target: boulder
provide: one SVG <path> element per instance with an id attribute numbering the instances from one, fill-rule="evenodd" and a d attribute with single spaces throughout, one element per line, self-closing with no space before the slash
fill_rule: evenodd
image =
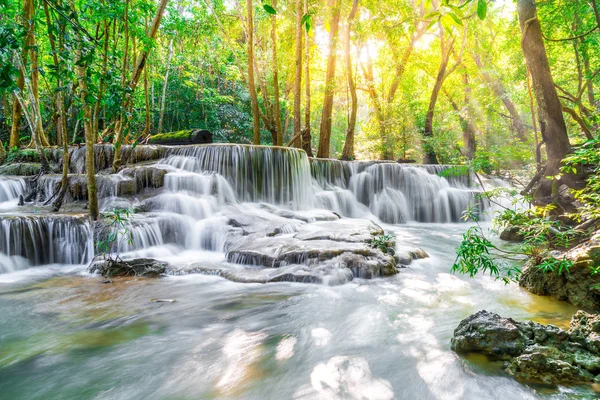
<path id="1" fill-rule="evenodd" d="M 523 287 L 534 294 L 551 296 L 560 300 L 569 302 L 579 307 L 594 310 L 600 309 L 600 274 L 592 274 L 593 268 L 600 267 L 600 232 L 597 232 L 591 239 L 565 252 L 562 256 L 572 261 L 573 265 L 568 272 L 564 271 L 560 274 L 540 271 L 534 264 L 526 266 L 519 279 L 519 285 Z"/>
<path id="2" fill-rule="evenodd" d="M 100 274 L 106 277 L 123 276 L 132 276 L 157 277 L 162 274 L 164 274 L 168 265 L 167 263 L 147 258 L 138 258 L 140 259 L 124 260 L 99 260 L 92 262 L 88 269 L 90 273 Z"/>
<path id="3" fill-rule="evenodd" d="M 455 330 L 451 343 L 452 349 L 459 353 L 476 353 L 483 354 L 493 359 L 507 359 L 519 355 L 524 351 L 526 338 L 523 333 L 519 329 L 516 322 L 509 318 L 503 318 L 496 314 L 483 310 L 464 319 Z"/>
<path id="4" fill-rule="evenodd" d="M 512 242 L 521 242 L 523 241 L 523 237 L 519 232 L 519 228 L 517 227 L 510 227 L 503 230 L 500 235 L 500 239 L 505 241 Z"/>
<path id="5" fill-rule="evenodd" d="M 451 343 L 452 349 L 458 353 L 475 353 L 485 355 L 491 360 L 504 360 L 504 371 L 519 381 L 552 385 L 590 383 L 600 379 L 600 324 L 600 315 L 579 311 L 572 319 L 570 329 L 566 331 L 552 325 L 543 325 L 532 321 L 520 322 L 483 310 L 464 319 L 455 330 Z"/>

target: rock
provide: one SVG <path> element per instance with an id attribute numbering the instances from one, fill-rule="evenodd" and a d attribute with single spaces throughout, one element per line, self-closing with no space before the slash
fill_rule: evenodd
<path id="1" fill-rule="evenodd" d="M 459 353 L 476 353 L 483 354 L 493 359 L 507 359 L 518 355 L 522 353 L 525 347 L 526 336 L 519 330 L 515 321 L 509 318 L 503 318 L 496 314 L 483 310 L 464 319 L 455 330 L 451 343 L 452 349 Z"/>
<path id="2" fill-rule="evenodd" d="M 409 252 L 408 254 L 412 260 L 423 259 L 428 258 L 429 256 L 422 248 L 418 248 L 414 250 Z"/>
<path id="3" fill-rule="evenodd" d="M 521 242 L 523 241 L 523 237 L 519 232 L 519 228 L 517 227 L 509 227 L 501 232 L 500 237 L 500 239 L 505 241 L 512 242 Z"/>
<path id="4" fill-rule="evenodd" d="M 41 164 L 37 163 L 13 163 L 0 166 L 0 175 L 28 176 L 33 176 L 39 174 L 41 168 Z"/>
<path id="5" fill-rule="evenodd" d="M 592 382 L 600 378 L 600 338 L 597 334 L 600 330 L 600 315 L 579 311 L 572 319 L 570 329 L 566 331 L 551 325 L 544 325 L 530 321 L 526 322 L 518 322 L 483 310 L 461 321 L 454 333 L 451 343 L 452 349 L 458 353 L 476 353 L 484 355 L 493 360 L 505 360 L 505 372 L 524 382 L 556 385 L 561 384 L 576 384 Z"/>
<path id="6" fill-rule="evenodd" d="M 527 265 L 519 279 L 519 285 L 531 292 L 540 295 L 548 295 L 563 301 L 567 301 L 579 307 L 594 310 L 600 309 L 600 274 L 592 274 L 592 268 L 600 267 L 600 234 L 596 233 L 590 240 L 575 247 L 558 256 L 572 261 L 573 265 L 568 272 L 564 271 L 560 274 L 549 272 L 543 272 L 533 265 Z"/>
<path id="7" fill-rule="evenodd" d="M 308 240 L 304 241 L 290 236 L 263 237 L 259 238 L 254 235 L 250 235 L 238 240 L 231 246 L 226 256 L 228 261 L 239 264 L 261 266 L 269 268 L 277 268 L 282 266 L 294 264 L 315 265 L 328 261 L 332 261 L 351 269 L 356 277 L 369 278 L 380 276 L 388 276 L 397 273 L 394 257 L 384 254 L 380 250 L 372 248 L 365 243 L 343 242 L 328 240 Z"/>
<path id="8" fill-rule="evenodd" d="M 209 131 L 205 129 L 194 129 L 192 130 L 185 130 L 173 132 L 161 133 L 154 135 L 149 138 L 148 143 L 153 144 L 178 145 L 199 144 L 209 144 L 213 142 L 213 134 Z"/>
<path id="9" fill-rule="evenodd" d="M 548 384 L 552 385 L 563 384 L 573 384 L 590 382 L 594 378 L 590 373 L 564 361 L 553 359 L 542 353 L 532 353 L 530 354 L 524 354 L 513 359 L 507 368 L 507 372 L 518 380 L 525 382 Z"/>
<path id="10" fill-rule="evenodd" d="M 101 260 L 93 262 L 87 270 L 91 273 L 101 274 L 106 277 L 115 276 L 134 276 L 157 277 L 165 272 L 168 265 L 167 263 L 147 258 L 140 258 L 138 259 L 128 260 L 124 261 L 120 260 L 116 261 L 112 260 Z"/>

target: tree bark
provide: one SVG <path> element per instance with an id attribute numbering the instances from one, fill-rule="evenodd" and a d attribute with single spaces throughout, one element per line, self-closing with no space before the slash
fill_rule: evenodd
<path id="1" fill-rule="evenodd" d="M 9 145 L 9 150 L 20 146 L 20 136 L 22 112 L 21 106 L 17 96 L 14 96 L 12 111 L 12 121 Z M 32 10 L 33 12 L 32 4 L 33 0 L 24 0 L 23 7 L 23 13 L 24 27 L 28 37 L 33 26 L 30 22 L 32 19 Z M 17 87 L 19 92 L 22 93 L 24 88 L 25 80 L 25 71 L 19 67 L 19 75 L 17 79 Z M 28 46 L 29 40 L 27 37 L 25 43 L 21 51 L 21 60 L 23 64 L 27 63 L 29 51 Z"/>
<path id="2" fill-rule="evenodd" d="M 303 0 L 296 0 L 296 13 L 295 36 L 295 72 L 294 95 L 294 101 L 293 118 L 294 126 L 293 137 L 299 137 L 294 143 L 294 147 L 301 147 L 302 142 L 301 135 L 302 124 L 301 105 L 302 77 L 302 58 L 303 36 L 302 27 L 303 5 Z"/>
<path id="3" fill-rule="evenodd" d="M 473 59 L 486 83 L 490 86 L 492 90 L 502 102 L 509 113 L 511 117 L 511 121 L 514 129 L 515 129 L 518 139 L 524 143 L 527 139 L 527 135 L 526 128 L 521 116 L 513 102 L 512 102 L 508 93 L 499 79 L 491 75 L 486 69 L 490 67 L 484 64 L 479 55 L 472 52 L 471 54 Z"/>
<path id="4" fill-rule="evenodd" d="M 358 0 L 353 0 L 352 8 L 347 22 L 345 42 L 345 56 L 346 66 L 347 82 L 351 98 L 351 108 L 344 146 L 341 159 L 346 160 L 354 160 L 354 137 L 357 114 L 357 99 L 356 86 L 352 70 L 353 66 L 350 54 L 351 35 L 351 31 L 354 19 L 357 13 L 358 5 Z"/>
<path id="5" fill-rule="evenodd" d="M 169 44 L 169 51 L 167 59 L 165 76 L 164 79 L 161 98 L 160 109 L 159 121 L 158 126 L 157 133 L 163 133 L 163 126 L 164 116 L 166 97 L 167 88 L 171 62 L 173 54 L 173 38 L 171 38 Z"/>
<path id="6" fill-rule="evenodd" d="M 570 152 L 570 145 L 562 112 L 562 107 L 556 91 L 543 41 L 541 26 L 536 13 L 536 5 L 534 0 L 517 0 L 517 7 L 518 15 L 522 36 L 521 43 L 526 62 L 531 74 L 533 89 L 538 105 L 538 116 L 543 140 L 546 146 L 547 162 L 546 175 L 554 176 L 558 174 L 562 159 Z M 552 182 L 544 178 L 536 196 L 549 196 L 552 192 Z"/>
<path id="7" fill-rule="evenodd" d="M 446 72 L 453 46 L 453 42 L 447 45 L 444 36 L 443 30 L 440 26 L 441 54 L 441 60 L 434 86 L 431 94 L 425 121 L 424 132 L 425 141 L 423 145 L 424 159 L 423 164 L 438 164 L 437 156 L 430 142 L 429 142 L 433 137 L 433 120 L 437 101 L 440 91 L 447 76 Z"/>
<path id="8" fill-rule="evenodd" d="M 305 30 L 305 63 L 304 67 L 305 71 L 305 116 L 304 127 L 301 134 L 301 141 L 303 150 L 305 151 L 308 157 L 313 157 L 312 147 L 311 126 L 311 101 L 310 78 L 310 36 L 309 31 Z M 308 15 L 308 0 L 304 0 L 304 14 Z"/>
<path id="9" fill-rule="evenodd" d="M 276 133 L 276 141 L 273 145 L 279 146 L 283 146 L 283 134 L 281 118 L 279 83 L 277 48 L 277 17 L 275 13 L 271 18 L 272 23 L 271 30 L 272 52 L 273 84 L 274 90 L 274 117 Z M 277 8 L 277 1 L 273 0 L 273 7 Z"/>
<path id="10" fill-rule="evenodd" d="M 121 109 L 124 110 L 128 109 L 131 101 L 132 101 L 132 95 L 136 88 L 148 58 L 150 48 L 143 48 L 137 59 L 136 64 L 128 85 L 128 90 L 124 97 L 121 105 Z M 129 120 L 129 116 L 125 121 L 122 114 L 119 114 L 118 118 L 115 124 L 115 154 L 113 162 L 113 172 L 117 172 L 121 166 L 121 148 L 124 139 L 123 134 L 124 129 Z M 155 16 L 148 36 L 149 40 L 154 40 L 158 31 L 168 0 L 161 0 Z"/>
<path id="11" fill-rule="evenodd" d="M 260 120 L 257 94 L 255 85 L 254 70 L 254 33 L 253 10 L 253 4 L 252 0 L 246 0 L 247 10 L 247 17 L 248 21 L 247 36 L 248 66 L 248 86 L 250 94 L 253 119 L 253 144 L 260 145 Z"/>
<path id="12" fill-rule="evenodd" d="M 322 158 L 329 158 L 330 154 L 330 143 L 332 120 L 333 103 L 335 92 L 335 80 L 336 56 L 338 36 L 338 31 L 341 8 L 341 0 L 330 0 L 329 3 L 332 13 L 329 36 L 329 51 L 327 63 L 327 68 L 325 84 L 325 92 L 321 119 L 319 145 L 317 157 Z"/>
<path id="13" fill-rule="evenodd" d="M 62 84 L 61 65 L 58 55 L 58 50 L 56 44 L 56 38 L 51 29 L 52 23 L 47 3 L 43 1 L 43 5 L 48 31 L 48 36 L 51 47 L 53 58 L 53 62 L 57 73 L 56 76 L 57 81 L 56 84 L 59 89 L 56 94 L 57 124 L 57 143 L 63 147 L 63 161 L 61 182 L 58 194 L 52 205 L 53 211 L 58 212 L 62 206 L 68 187 L 69 154 L 68 149 L 68 135 L 66 123 L 66 117 L 63 98 Z M 62 36 L 64 36 L 64 25 L 59 21 L 59 30 L 62 38 L 59 40 L 60 50 L 64 51 Z"/>

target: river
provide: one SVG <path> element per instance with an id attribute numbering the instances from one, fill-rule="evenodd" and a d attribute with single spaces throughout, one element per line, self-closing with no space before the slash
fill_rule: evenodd
<path id="1" fill-rule="evenodd" d="M 515 285 L 506 285 L 487 276 L 472 278 L 450 274 L 456 247 L 468 224 L 453 222 L 417 222 L 414 210 L 405 223 L 399 214 L 384 214 L 385 208 L 371 203 L 368 208 L 354 205 L 354 213 L 380 212 L 373 219 L 395 234 L 398 247 L 423 248 L 430 257 L 416 260 L 393 277 L 355 280 L 336 286 L 287 282 L 262 284 L 236 283 L 214 275 L 193 274 L 158 278 L 113 278 L 111 283 L 103 283 L 104 279 L 87 273 L 87 263 L 28 265 L 0 273 L 0 397 L 7 399 L 438 399 L 475 399 L 594 398 L 590 389 L 579 387 L 545 388 L 524 385 L 501 373 L 498 366 L 475 357 L 461 358 L 450 350 L 450 337 L 461 319 L 482 309 L 519 319 L 566 326 L 576 309 L 563 302 L 529 294 Z M 175 246 L 163 237 L 165 243 L 145 243 L 142 249 L 125 249 L 140 255 L 150 255 L 177 264 L 193 262 L 224 263 L 225 252 L 191 245 Z"/>

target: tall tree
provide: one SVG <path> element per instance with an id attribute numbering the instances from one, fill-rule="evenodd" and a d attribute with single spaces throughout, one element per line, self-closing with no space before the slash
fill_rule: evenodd
<path id="1" fill-rule="evenodd" d="M 24 29 L 27 32 L 24 46 L 22 47 L 20 57 L 22 63 L 26 65 L 29 51 L 28 45 L 29 43 L 29 36 L 33 34 L 33 0 L 24 0 L 22 16 Z M 21 127 L 22 109 L 19 100 L 15 94 L 12 109 L 12 122 L 9 143 L 9 148 L 11 149 L 19 146 L 20 142 L 20 133 Z M 16 85 L 19 92 L 23 92 L 25 83 L 25 70 L 18 67 L 19 73 Z"/>
<path id="2" fill-rule="evenodd" d="M 327 60 L 327 68 L 325 82 L 325 91 L 321 118 L 319 144 L 317 155 L 320 158 L 330 158 L 330 143 L 332 122 L 333 102 L 336 89 L 335 86 L 335 74 L 337 54 L 338 31 L 342 0 L 330 0 L 329 5 L 332 15 L 331 14 L 329 37 L 329 52 Z"/>
<path id="3" fill-rule="evenodd" d="M 165 111 L 166 95 L 168 85 L 168 81 L 171 67 L 171 62 L 173 55 L 173 36 L 169 42 L 168 54 L 167 58 L 165 75 L 163 83 L 159 114 L 159 120 L 157 132 L 162 134 L 163 130 L 164 112 Z"/>
<path id="4" fill-rule="evenodd" d="M 253 4 L 252 0 L 246 0 L 247 10 L 247 41 L 248 63 L 248 88 L 250 93 L 253 121 L 253 144 L 260 145 L 260 120 L 257 94 L 255 85 L 254 68 L 254 32 L 253 9 Z"/>
<path id="5" fill-rule="evenodd" d="M 276 133 L 276 141 L 272 144 L 279 146 L 283 146 L 283 134 L 281 118 L 281 111 L 279 87 L 278 59 L 277 54 L 277 13 L 271 14 L 271 27 L 272 61 L 273 76 L 274 98 L 274 118 Z M 277 1 L 273 0 L 273 6 L 276 10 L 277 5 Z"/>
<path id="6" fill-rule="evenodd" d="M 353 0 L 352 7 L 347 23 L 345 35 L 345 51 L 344 51 L 346 66 L 347 83 L 351 97 L 351 106 L 350 113 L 344 146 L 342 154 L 342 160 L 349 160 L 354 159 L 354 134 L 357 116 L 358 100 L 356 90 L 356 85 L 353 74 L 353 66 L 350 53 L 351 37 L 351 32 L 354 20 L 356 16 L 358 7 L 358 0 Z"/>
<path id="7" fill-rule="evenodd" d="M 144 47 L 138 57 L 121 104 L 121 110 L 126 110 L 130 107 L 132 99 L 132 95 L 136 88 L 145 66 L 150 51 L 150 47 Z M 115 154 L 113 162 L 113 171 L 115 172 L 119 170 L 121 166 L 121 147 L 123 143 L 125 126 L 128 122 L 130 117 L 124 118 L 124 113 L 119 113 L 118 118 L 115 124 Z M 161 0 L 152 23 L 148 36 L 148 40 L 154 40 L 158 31 L 168 0 Z"/>
<path id="8" fill-rule="evenodd" d="M 455 38 L 449 39 L 445 37 L 444 30 L 440 23 L 439 30 L 441 56 L 441 60 L 430 99 L 427 111 L 424 128 L 424 134 L 425 139 L 423 148 L 425 164 L 437 164 L 438 162 L 434 148 L 430 142 L 434 135 L 433 128 L 433 122 L 435 109 L 440 91 L 447 77 L 455 71 L 462 61 L 462 55 L 466 42 L 466 31 L 464 32 L 462 48 L 457 61 L 452 67 L 448 68 L 450 57 L 453 51 Z"/>
<path id="9" fill-rule="evenodd" d="M 294 147 L 301 147 L 302 140 L 301 137 L 302 124 L 301 103 L 302 81 L 302 58 L 303 36 L 302 28 L 303 6 L 303 0 L 296 0 L 295 33 L 295 69 L 294 94 L 293 123 L 294 121 L 293 141 Z"/>
<path id="10" fill-rule="evenodd" d="M 499 78 L 493 75 L 490 71 L 492 68 L 483 62 L 480 55 L 473 52 L 470 53 L 482 76 L 488 85 L 502 102 L 509 113 L 512 125 L 516 132 L 518 140 L 525 141 L 527 140 L 527 134 L 525 125 L 519 112 L 512 101 L 508 92 L 507 92 Z"/>
<path id="11" fill-rule="evenodd" d="M 308 21 L 305 25 L 305 61 L 304 65 L 305 73 L 305 93 L 304 128 L 302 129 L 301 136 L 302 147 L 308 157 L 313 157 L 312 147 L 311 126 L 311 99 L 310 76 L 310 22 Z M 308 4 L 308 0 L 304 0 L 304 15 L 309 16 Z"/>
<path id="12" fill-rule="evenodd" d="M 521 45 L 526 62 L 531 74 L 533 90 L 537 101 L 539 123 L 543 141 L 546 147 L 547 163 L 544 176 L 552 176 L 558 174 L 562 159 L 570 152 L 570 145 L 565 123 L 562 112 L 562 107 L 556 91 L 543 40 L 540 22 L 538 18 L 535 0 L 517 0 L 518 17 L 521 30 Z M 552 181 L 543 178 L 536 196 L 543 197 L 552 194 Z"/>

